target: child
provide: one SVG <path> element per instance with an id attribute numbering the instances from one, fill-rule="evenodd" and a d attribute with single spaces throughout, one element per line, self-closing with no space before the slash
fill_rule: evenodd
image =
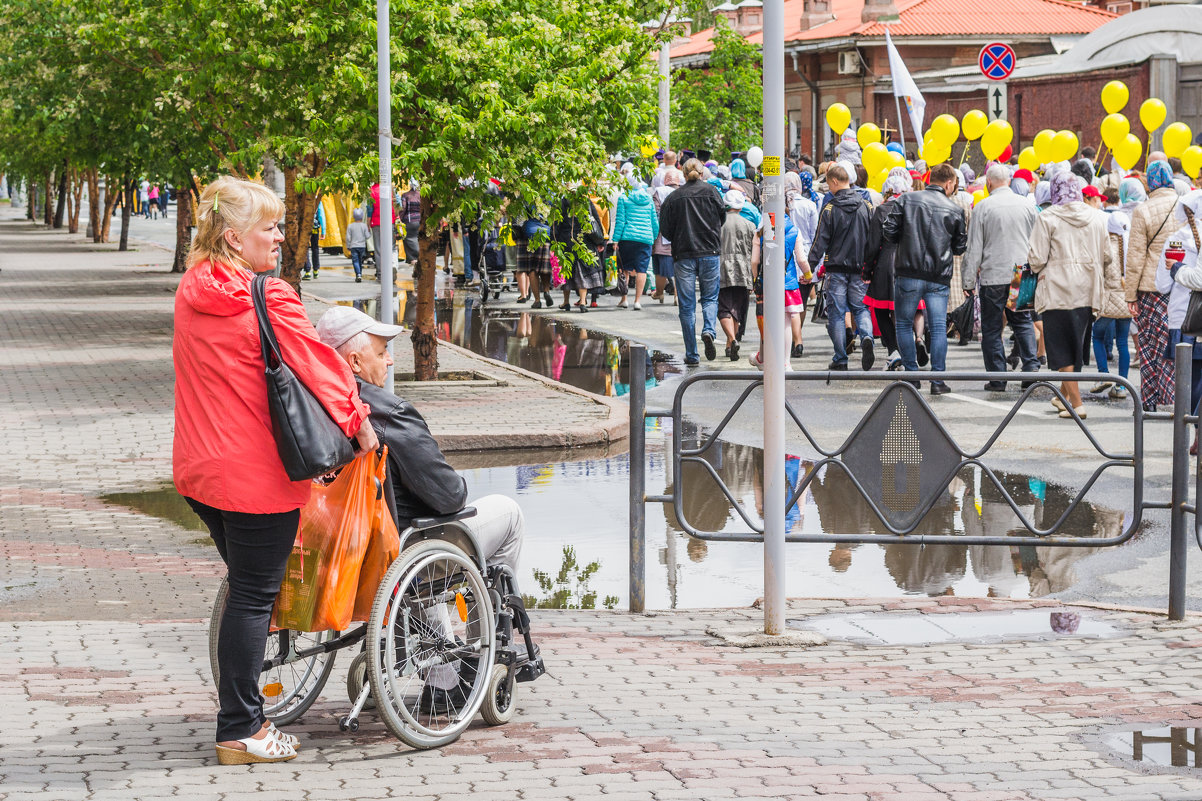
<path id="1" fill-rule="evenodd" d="M 802 357 L 801 332 L 805 308 L 805 298 L 800 288 L 798 265 L 801 265 L 804 279 L 808 282 L 813 280 L 808 263 L 808 243 L 786 214 L 785 219 L 785 253 L 786 257 L 784 281 L 785 309 L 790 335 L 787 341 L 792 345 L 786 352 L 786 370 L 791 369 L 789 359 Z M 761 338 L 761 349 L 750 357 L 751 363 L 759 369 L 763 368 L 762 348 L 763 336 L 763 303 L 762 262 L 767 256 L 768 251 L 761 241 L 760 254 L 762 263 L 754 265 L 757 272 L 754 287 L 756 299 L 756 316 Z"/>
<path id="2" fill-rule="evenodd" d="M 367 243 L 370 236 L 370 230 L 364 222 L 364 213 L 362 209 L 357 208 L 353 210 L 353 222 L 347 227 L 346 236 L 346 242 L 354 270 L 356 283 L 362 282 L 362 269 L 367 253 Z"/>

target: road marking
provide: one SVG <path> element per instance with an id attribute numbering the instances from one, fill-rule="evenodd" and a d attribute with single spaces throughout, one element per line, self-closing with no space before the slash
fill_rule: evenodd
<path id="1" fill-rule="evenodd" d="M 1013 407 L 1013 404 L 1009 404 L 984 400 L 979 398 L 964 395 L 957 393 L 950 393 L 942 397 L 955 399 L 1007 412 Z M 1025 403 L 1023 408 L 1019 409 L 1017 414 L 1043 419 L 1045 419 L 1049 416 L 1028 410 Z"/>

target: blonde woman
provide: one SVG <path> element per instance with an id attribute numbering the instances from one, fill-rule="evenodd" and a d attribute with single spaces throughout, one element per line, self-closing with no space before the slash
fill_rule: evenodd
<path id="1" fill-rule="evenodd" d="M 274 442 L 251 286 L 254 275 L 275 269 L 283 236 L 278 225 L 285 209 L 276 195 L 261 184 L 224 176 L 205 188 L 198 205 L 197 233 L 176 295 L 173 352 L 176 382 L 173 469 L 175 486 L 208 528 L 228 571 L 229 597 L 221 623 L 217 653 L 220 672 L 216 749 L 220 764 L 285 761 L 296 757 L 297 739 L 278 731 L 265 716 L 258 684 L 273 605 L 298 528 L 300 508 L 309 500 L 311 481 L 289 481 Z M 349 367 L 337 353 L 320 341 L 296 292 L 282 280 L 269 279 L 266 288 L 268 313 L 287 364 L 324 407 L 341 430 L 364 450 L 379 446 Z"/>

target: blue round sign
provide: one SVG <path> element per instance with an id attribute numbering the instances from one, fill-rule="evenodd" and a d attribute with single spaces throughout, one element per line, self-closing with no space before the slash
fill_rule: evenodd
<path id="1" fill-rule="evenodd" d="M 991 43 L 984 46 L 979 53 L 978 62 L 980 69 L 985 76 L 993 80 L 999 81 L 1007 79 L 1016 67 L 1016 57 L 1012 48 L 1004 43 Z"/>

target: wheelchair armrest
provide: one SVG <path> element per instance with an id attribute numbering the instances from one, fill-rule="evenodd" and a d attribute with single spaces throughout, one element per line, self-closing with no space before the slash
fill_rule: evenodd
<path id="1" fill-rule="evenodd" d="M 458 512 L 451 515 L 414 518 L 410 524 L 411 529 L 419 530 L 437 527 L 443 525 L 453 522 L 474 517 L 477 513 L 475 507 L 468 506 Z"/>

